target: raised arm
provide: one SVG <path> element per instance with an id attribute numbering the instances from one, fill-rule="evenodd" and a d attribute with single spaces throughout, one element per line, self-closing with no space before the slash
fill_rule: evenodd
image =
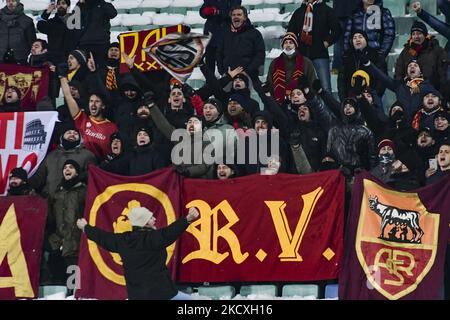
<path id="1" fill-rule="evenodd" d="M 107 232 L 96 227 L 93 227 L 87 224 L 82 228 L 80 228 L 80 221 L 86 220 L 80 218 L 77 222 L 78 227 L 83 230 L 89 240 L 93 241 L 105 249 L 111 252 L 118 252 L 119 250 L 118 239 L 119 235 L 109 232 Z"/>
<path id="2" fill-rule="evenodd" d="M 80 112 L 80 108 L 78 104 L 71 94 L 67 78 L 65 77 L 60 77 L 61 88 L 72 118 L 75 118 L 78 113 Z"/>

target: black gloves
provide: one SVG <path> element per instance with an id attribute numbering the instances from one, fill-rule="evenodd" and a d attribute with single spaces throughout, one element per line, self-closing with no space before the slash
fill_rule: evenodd
<path id="1" fill-rule="evenodd" d="M 182 85 L 182 90 L 185 96 L 187 97 L 191 97 L 196 94 L 194 89 L 189 85 L 186 83 Z"/>
<path id="2" fill-rule="evenodd" d="M 360 61 L 362 65 L 366 66 L 370 65 L 370 61 L 367 50 L 365 53 L 364 51 L 360 58 Z"/>
<path id="3" fill-rule="evenodd" d="M 69 72 L 68 64 L 66 63 L 59 63 L 56 68 L 56 72 L 59 78 L 67 77 L 67 76 Z"/>
<path id="4" fill-rule="evenodd" d="M 144 93 L 143 97 L 143 101 L 145 105 L 150 105 L 155 102 L 154 92 L 152 91 L 148 91 Z"/>
<path id="5" fill-rule="evenodd" d="M 357 96 L 361 95 L 363 90 L 366 85 L 365 84 L 365 80 L 364 78 L 360 76 L 356 76 L 354 79 L 354 82 L 353 91 Z"/>

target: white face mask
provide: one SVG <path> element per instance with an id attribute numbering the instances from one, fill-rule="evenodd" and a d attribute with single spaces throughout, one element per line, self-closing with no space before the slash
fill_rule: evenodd
<path id="1" fill-rule="evenodd" d="M 294 49 L 289 50 L 285 49 L 283 49 L 283 51 L 286 55 L 290 56 L 295 54 L 296 50 Z"/>

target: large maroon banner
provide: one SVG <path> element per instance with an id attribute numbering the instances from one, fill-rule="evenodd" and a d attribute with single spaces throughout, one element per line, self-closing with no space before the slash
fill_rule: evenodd
<path id="1" fill-rule="evenodd" d="M 19 298 L 34 298 L 38 297 L 41 250 L 47 214 L 47 200 L 36 196 L 12 196 L 10 197 L 0 197 L 0 300 L 14 299 Z"/>
<path id="2" fill-rule="evenodd" d="M 357 176 L 352 191 L 352 197 L 347 226 L 345 244 L 346 248 L 341 275 L 339 277 L 339 299 L 392 300 L 404 299 L 409 300 L 442 299 L 444 260 L 448 237 L 448 225 L 450 218 L 450 204 L 448 196 L 450 192 L 450 175 L 436 183 L 410 192 L 398 192 L 384 185 L 369 173 L 365 172 Z"/>
<path id="3" fill-rule="evenodd" d="M 32 111 L 36 110 L 36 104 L 44 97 L 48 95 L 49 81 L 49 67 L 38 68 L 40 67 L 21 66 L 12 64 L 0 64 L 0 105 L 1 105 L 6 89 L 12 86 L 17 87 L 21 93 L 21 105 L 24 111 Z"/>
<path id="4" fill-rule="evenodd" d="M 179 25 L 170 26 L 154 29 L 129 32 L 122 33 L 118 35 L 121 52 L 125 53 L 131 57 L 135 57 L 134 66 L 143 72 L 148 72 L 162 69 L 162 67 L 152 58 L 146 54 L 143 50 L 167 35 L 168 34 L 177 32 L 186 33 L 191 29 L 184 25 L 179 24 Z M 123 57 L 121 57 L 120 72 L 125 73 L 129 72 L 128 68 Z"/>
<path id="5" fill-rule="evenodd" d="M 98 227 L 106 231 L 117 233 L 132 231 L 127 215 L 132 208 L 141 206 L 149 208 L 154 213 L 157 220 L 157 227 L 161 228 L 175 221 L 180 214 L 181 208 L 180 193 L 180 176 L 172 169 L 164 169 L 143 176 L 131 177 L 115 175 L 102 170 L 94 166 L 89 166 L 89 179 L 84 216 L 90 225 Z M 76 297 L 103 299 L 126 299 L 127 295 L 121 258 L 118 254 L 108 252 L 93 242 L 89 240 L 83 234 L 80 246 L 79 265 L 81 272 L 81 287 L 76 292 Z M 168 247 L 168 258 L 167 262 L 170 267 L 177 264 L 176 243 Z"/>
<path id="6" fill-rule="evenodd" d="M 338 278 L 343 247 L 344 178 L 338 170 L 326 172 L 301 176 L 300 175 L 278 174 L 273 176 L 257 175 L 221 181 L 185 179 L 183 189 L 185 208 L 196 207 L 200 212 L 200 218 L 191 224 L 181 239 L 178 282 L 283 281 L 312 281 Z"/>

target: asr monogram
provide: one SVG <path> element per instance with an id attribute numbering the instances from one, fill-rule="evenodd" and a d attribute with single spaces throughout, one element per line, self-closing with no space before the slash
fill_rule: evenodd
<path id="1" fill-rule="evenodd" d="M 230 252 L 218 252 L 218 239 L 221 238 L 226 241 L 231 251 L 232 257 L 235 263 L 240 264 L 246 260 L 249 256 L 248 252 L 242 252 L 239 240 L 235 233 L 231 230 L 232 226 L 239 222 L 239 218 L 227 200 L 224 200 L 212 209 L 207 202 L 200 200 L 193 200 L 186 205 L 187 208 L 196 207 L 200 212 L 200 218 L 186 230 L 195 237 L 199 244 L 199 249 L 188 254 L 182 261 L 183 264 L 195 259 L 203 259 L 219 264 L 229 256 Z M 316 190 L 301 196 L 304 204 L 293 233 L 291 230 L 285 211 L 287 204 L 283 201 L 264 201 L 270 212 L 281 249 L 281 253 L 278 256 L 280 261 L 287 262 L 292 261 L 301 262 L 303 260 L 300 254 L 300 247 L 315 207 L 324 190 L 319 186 Z M 220 228 L 218 223 L 219 217 L 219 211 L 228 222 Z"/>

